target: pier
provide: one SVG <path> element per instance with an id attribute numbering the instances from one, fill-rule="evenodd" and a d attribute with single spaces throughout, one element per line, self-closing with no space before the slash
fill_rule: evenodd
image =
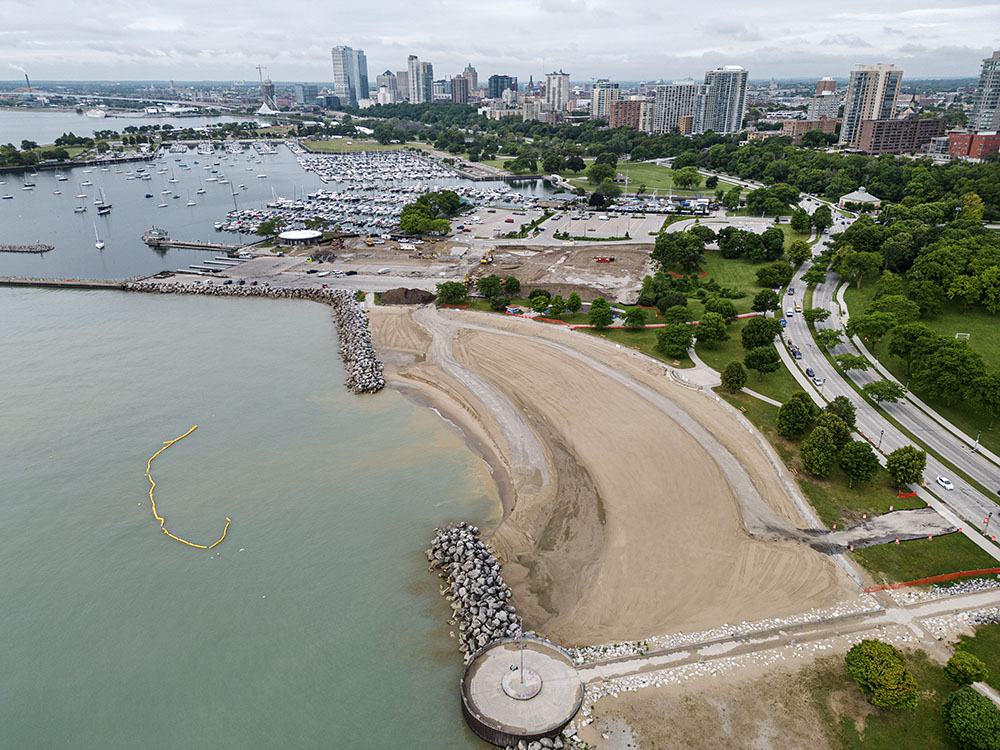
<path id="1" fill-rule="evenodd" d="M 105 280 L 91 280 L 19 277 L 0 277 L 0 286 L 21 287 L 72 288 L 87 289 L 120 289 L 124 288 L 125 281 Z"/>
<path id="2" fill-rule="evenodd" d="M 151 247 L 192 249 L 213 251 L 218 252 L 233 252 L 248 251 L 254 245 L 240 245 L 194 241 L 162 239 L 157 237 L 144 237 L 144 242 Z"/>

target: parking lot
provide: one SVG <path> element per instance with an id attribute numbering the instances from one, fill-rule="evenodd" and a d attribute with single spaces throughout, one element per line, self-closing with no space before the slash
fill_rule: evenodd
<path id="1" fill-rule="evenodd" d="M 482 207 L 478 209 L 471 215 L 458 217 L 451 222 L 452 230 L 456 235 L 455 240 L 463 239 L 484 238 L 493 239 L 500 235 L 519 230 L 520 226 L 532 222 L 542 214 L 537 210 L 520 210 Z M 456 228 L 461 225 L 472 231 L 464 232 Z"/>
<path id="2" fill-rule="evenodd" d="M 567 233 L 572 237 L 585 237 L 594 239 L 624 237 L 627 233 L 633 241 L 654 242 L 650 232 L 657 233 L 662 226 L 666 216 L 661 214 L 624 214 L 597 212 L 570 212 L 559 212 L 543 223 L 544 233 L 551 238 L 556 232 Z"/>

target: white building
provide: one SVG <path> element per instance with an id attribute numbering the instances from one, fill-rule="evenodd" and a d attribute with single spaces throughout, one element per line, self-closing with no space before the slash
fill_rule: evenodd
<path id="1" fill-rule="evenodd" d="M 333 92 L 340 100 L 342 104 L 356 105 L 359 99 L 368 98 L 369 94 L 369 87 L 367 61 L 364 50 L 355 50 L 348 46 L 334 46 L 331 52 L 333 71 Z"/>
<path id="2" fill-rule="evenodd" d="M 896 103 L 903 73 L 892 65 L 883 64 L 869 65 L 857 65 L 851 74 L 846 97 L 842 128 L 839 143 L 843 145 L 857 145 L 861 122 L 865 120 L 879 120 L 892 119 L 895 114 Z"/>
<path id="3" fill-rule="evenodd" d="M 591 116 L 596 119 L 608 119 L 610 115 L 610 107 L 612 102 L 617 101 L 621 98 L 621 91 L 618 83 L 613 83 L 605 79 L 601 79 L 596 82 L 593 89 L 592 98 Z"/>
<path id="4" fill-rule="evenodd" d="M 678 118 L 694 115 L 696 96 L 700 87 L 691 79 L 686 79 L 667 84 L 656 85 L 653 90 L 654 96 L 652 133 L 664 133 L 669 132 L 678 127 Z"/>
<path id="5" fill-rule="evenodd" d="M 561 69 L 558 73 L 554 72 L 546 75 L 546 104 L 550 110 L 559 111 L 564 109 L 569 101 L 569 74 L 564 73 Z"/>
<path id="6" fill-rule="evenodd" d="M 696 97 L 693 127 L 693 133 L 702 133 L 710 131 L 720 134 L 729 134 L 739 132 L 745 114 L 748 72 L 744 67 L 736 65 L 728 65 L 706 72 L 704 84 L 700 87 Z"/>
<path id="7" fill-rule="evenodd" d="M 993 131 L 1000 130 L 1000 51 L 995 51 L 990 58 L 983 59 L 980 76 L 977 86 L 973 111 L 968 124 L 969 128 L 975 130 L 988 130 Z"/>

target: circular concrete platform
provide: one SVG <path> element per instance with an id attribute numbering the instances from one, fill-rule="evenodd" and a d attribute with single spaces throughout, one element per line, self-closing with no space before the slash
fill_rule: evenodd
<path id="1" fill-rule="evenodd" d="M 463 712 L 472 729 L 483 739 L 498 746 L 515 745 L 521 739 L 529 741 L 556 734 L 566 726 L 581 707 L 584 689 L 571 657 L 555 644 L 540 638 L 525 636 L 523 640 L 524 675 L 520 674 L 521 654 L 517 640 L 512 638 L 500 640 L 490 644 L 476 654 L 465 670 L 462 680 Z"/>

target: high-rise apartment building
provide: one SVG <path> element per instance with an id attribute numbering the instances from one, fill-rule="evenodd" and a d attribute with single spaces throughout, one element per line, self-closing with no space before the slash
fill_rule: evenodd
<path id="1" fill-rule="evenodd" d="M 517 91 L 517 78 L 507 75 L 491 75 L 487 82 L 487 97 L 491 99 L 497 99 L 502 98 L 504 91 L 509 90 Z"/>
<path id="2" fill-rule="evenodd" d="M 646 132 L 652 132 L 653 122 L 654 102 L 644 97 L 632 97 L 628 99 L 619 99 L 610 103 L 608 120 L 610 128 L 627 127 Z"/>
<path id="3" fill-rule="evenodd" d="M 693 126 L 695 134 L 710 131 L 720 134 L 728 134 L 737 132 L 741 129 L 746 106 L 748 71 L 741 66 L 729 65 L 706 71 L 704 85 L 700 86 L 696 97 Z"/>
<path id="4" fill-rule="evenodd" d="M 692 79 L 687 79 L 668 84 L 662 84 L 655 86 L 652 131 L 658 133 L 664 133 L 669 132 L 678 127 L 678 119 L 683 116 L 690 116 L 694 114 L 696 97 L 699 88 Z"/>
<path id="5" fill-rule="evenodd" d="M 821 94 L 814 95 L 811 99 L 807 111 L 807 119 L 811 120 L 828 119 L 835 119 L 839 116 L 840 101 L 840 97 L 833 92 L 828 91 Z"/>
<path id="6" fill-rule="evenodd" d="M 334 46 L 331 52 L 333 68 L 333 84 L 334 94 L 340 98 L 342 104 L 355 106 L 359 99 L 367 99 L 369 95 L 369 87 L 367 61 L 364 50 L 355 50 L 348 46 Z"/>
<path id="7" fill-rule="evenodd" d="M 408 100 L 410 91 L 409 86 L 409 74 L 408 70 L 396 71 L 396 84 L 399 100 Z"/>
<path id="8" fill-rule="evenodd" d="M 972 114 L 968 125 L 970 129 L 976 130 L 993 131 L 1000 130 L 1000 51 L 995 51 L 990 58 L 983 59 L 980 76 L 977 86 Z"/>
<path id="9" fill-rule="evenodd" d="M 847 91 L 842 128 L 839 143 L 843 145 L 857 145 L 860 133 L 861 122 L 865 120 L 886 120 L 894 117 L 895 107 L 903 73 L 892 65 L 877 64 L 875 65 L 858 65 L 851 73 Z"/>
<path id="10" fill-rule="evenodd" d="M 409 55 L 408 60 L 408 76 L 409 102 L 414 103 L 434 102 L 433 83 L 433 67 L 431 63 L 421 61 L 414 55 Z"/>
<path id="11" fill-rule="evenodd" d="M 452 79 L 451 86 L 451 101 L 457 103 L 468 104 L 470 95 L 470 82 L 468 78 L 462 74 Z"/>
<path id="12" fill-rule="evenodd" d="M 420 61 L 420 83 L 422 91 L 422 101 L 428 102 L 433 100 L 433 66 L 430 62 Z"/>
<path id="13" fill-rule="evenodd" d="M 478 79 L 478 74 L 475 68 L 469 63 L 461 75 L 468 80 L 470 93 L 475 91 L 479 88 Z"/>
<path id="14" fill-rule="evenodd" d="M 605 79 L 600 79 L 594 85 L 592 95 L 591 117 L 597 119 L 609 119 L 611 104 L 621 99 L 621 91 L 618 83 L 613 83 Z"/>
<path id="15" fill-rule="evenodd" d="M 859 150 L 866 154 L 875 155 L 894 153 L 915 152 L 935 138 L 943 135 L 945 130 L 944 120 L 940 118 L 913 118 L 906 119 L 864 119 L 859 126 L 856 145 Z"/>
<path id="16" fill-rule="evenodd" d="M 554 72 L 546 75 L 546 103 L 551 110 L 558 111 L 564 109 L 569 101 L 569 74 L 564 73 L 561 69 L 558 73 Z"/>

